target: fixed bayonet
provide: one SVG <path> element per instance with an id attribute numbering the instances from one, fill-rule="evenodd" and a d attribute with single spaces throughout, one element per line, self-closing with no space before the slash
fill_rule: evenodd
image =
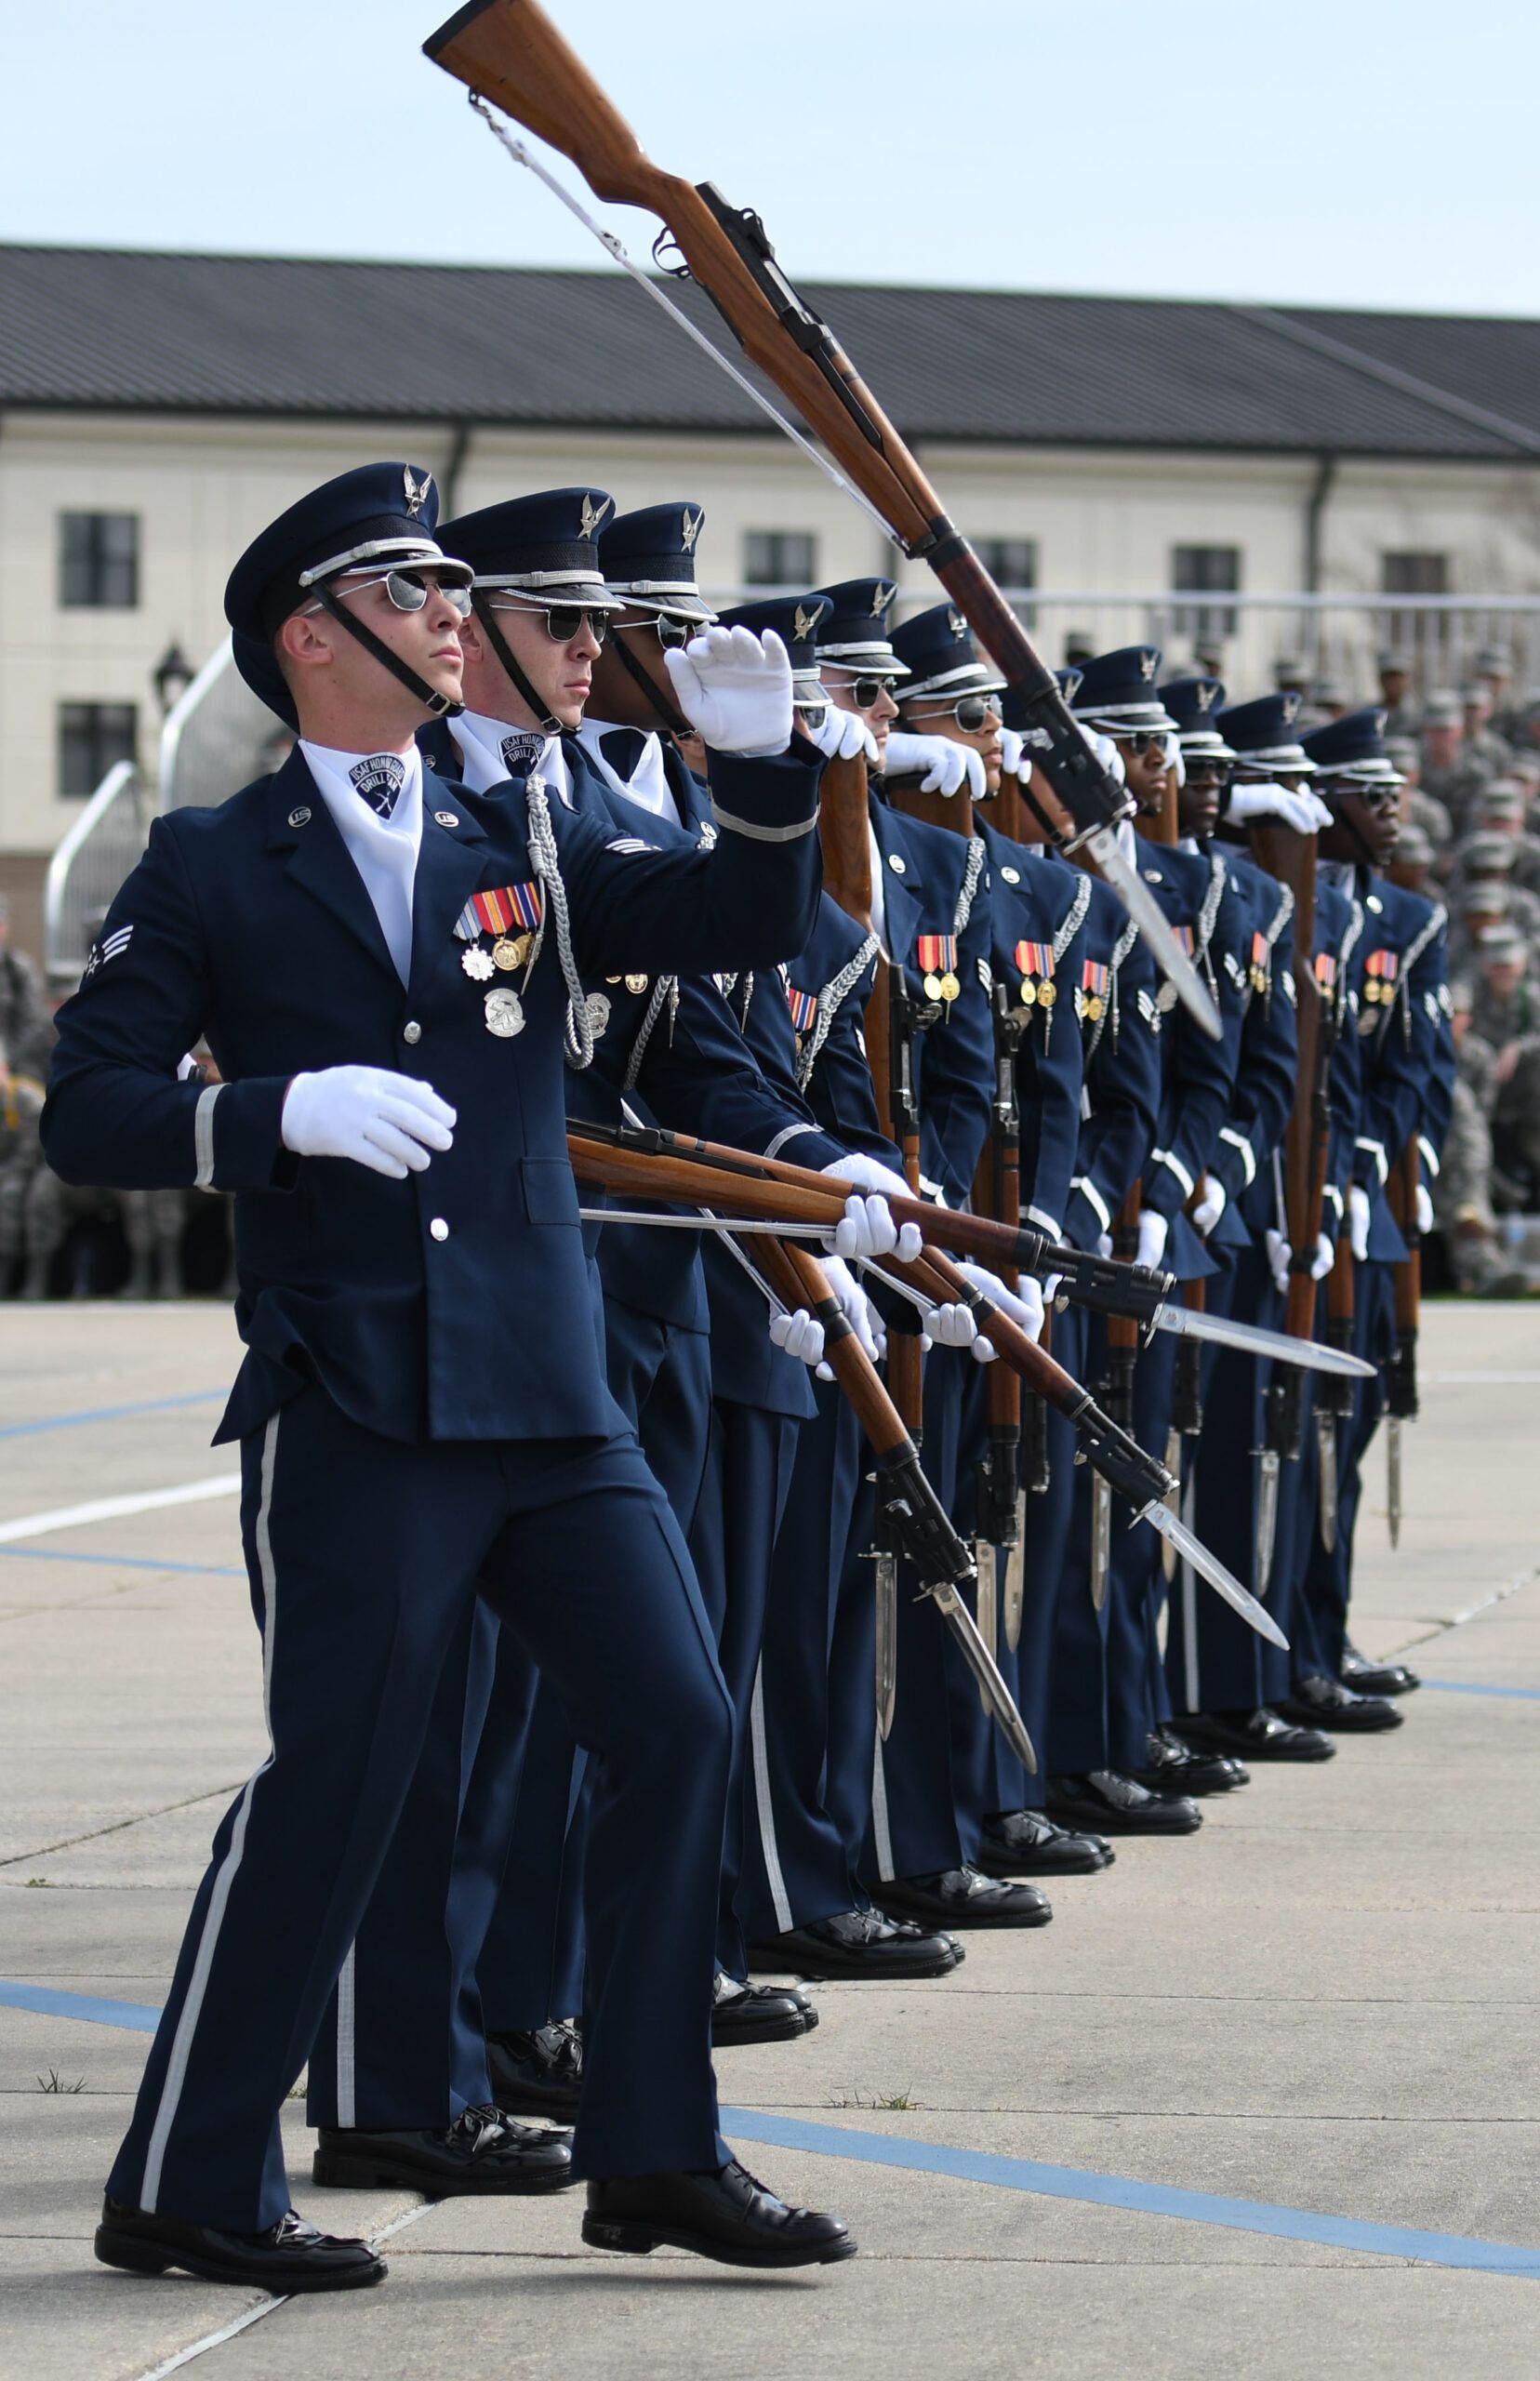
<path id="1" fill-rule="evenodd" d="M 998 1586 L 996 1573 L 996 1548 L 989 1539 L 976 1540 L 975 1556 L 977 1577 L 976 1601 L 976 1624 L 980 1639 L 994 1662 L 998 1665 L 999 1639 L 998 1617 Z M 989 1694 L 981 1680 L 979 1688 L 981 1703 L 987 1715 L 991 1711 Z"/>
<path id="2" fill-rule="evenodd" d="M 1201 1030 L 1212 1039 L 1218 1040 L 1223 1032 L 1218 1010 L 1208 990 L 1173 932 L 1172 925 L 1135 868 L 1122 850 L 1111 829 L 1103 827 L 1091 833 L 1084 846 L 1101 874 L 1118 894 L 1155 961 Z"/>
<path id="3" fill-rule="evenodd" d="M 880 1550 L 873 1552 L 875 1609 L 875 1699 L 878 1728 L 883 1742 L 890 1735 L 895 1715 L 897 1664 L 897 1610 L 898 1580 L 897 1563 L 896 1555 Z"/>
<path id="4" fill-rule="evenodd" d="M 1017 1497 L 1016 1542 L 1007 1550 L 1003 1586 L 1003 1611 L 1006 1643 L 1013 1653 L 1019 1645 L 1023 1620 L 1025 1590 L 1025 1493 Z"/>
<path id="5" fill-rule="evenodd" d="M 1335 1415 L 1327 1410 L 1318 1409 L 1316 1414 L 1319 1462 L 1319 1528 L 1322 1547 L 1328 1553 L 1334 1552 L 1337 1540 L 1338 1506 L 1337 1422 Z"/>
<path id="6" fill-rule="evenodd" d="M 1181 1477 L 1181 1454 L 1182 1433 L 1174 1422 L 1168 1432 L 1165 1458 L 1166 1469 L 1172 1475 L 1172 1483 L 1165 1499 L 1169 1510 L 1179 1516 L 1181 1509 L 1182 1485 Z M 1162 1539 L 1161 1555 L 1162 1574 L 1168 1584 L 1174 1578 L 1176 1567 L 1175 1547 L 1170 1539 Z"/>
<path id="7" fill-rule="evenodd" d="M 1254 1630 L 1281 1650 L 1288 1651 L 1288 1641 L 1265 1609 L 1162 1499 L 1155 1499 L 1146 1506 L 1136 1518 L 1148 1523 L 1175 1546 L 1176 1553 L 1211 1585 Z"/>
<path id="8" fill-rule="evenodd" d="M 923 1592 L 936 1602 L 978 1685 L 984 1707 L 998 1725 L 1014 1752 L 1030 1775 L 1037 1775 L 1038 1760 L 1031 1740 L 1009 1690 L 954 1581 L 944 1581 L 925 1586 Z"/>
<path id="9" fill-rule="evenodd" d="M 1278 1450 L 1264 1445 L 1259 1456 L 1258 1498 L 1255 1555 L 1257 1588 L 1260 1595 L 1265 1596 L 1269 1585 L 1276 1537 L 1281 1467 Z"/>
<path id="10" fill-rule="evenodd" d="M 1205 1340 L 1298 1368 L 1354 1378 L 1372 1377 L 1376 1368 L 1345 1350 L 1272 1331 L 1257 1325 L 1167 1302 L 1148 1319 L 1153 1329 L 1193 1340 Z"/>
<path id="11" fill-rule="evenodd" d="M 1093 1480 L 1092 1495 L 1091 1590 L 1094 1607 L 1099 1613 L 1105 1607 L 1110 1563 L 1111 1492 L 1109 1483 L 1098 1473 Z"/>
<path id="12" fill-rule="evenodd" d="M 1399 1548 L 1402 1508 L 1402 1426 L 1401 1417 L 1392 1416 L 1388 1418 L 1387 1428 L 1387 1507 L 1389 1539 L 1393 1550 Z"/>

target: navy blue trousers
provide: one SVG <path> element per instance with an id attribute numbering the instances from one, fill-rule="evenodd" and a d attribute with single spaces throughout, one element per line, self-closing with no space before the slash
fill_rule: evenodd
<path id="1" fill-rule="evenodd" d="M 735 1746 L 724 1835 L 717 1955 L 722 1971 L 741 1982 L 747 1980 L 748 1963 L 737 1906 L 744 1857 L 746 1777 L 751 1757 L 754 1694 L 772 1585 L 775 1545 L 790 1492 L 801 1423 L 793 1417 L 732 1401 L 717 1400 L 713 1405 L 706 1475 L 688 1541 L 735 1714 Z"/>
<path id="2" fill-rule="evenodd" d="M 1052 1406 L 1047 1418 L 1050 1485 L 1044 1494 L 1029 1501 L 1026 1608 L 1039 1616 L 1033 1625 L 1024 1620 L 1023 1650 L 1017 1660 L 1017 1682 L 1028 1699 L 1020 1705 L 1047 1776 L 1078 1775 L 1108 1767 L 1107 1659 L 1108 1610 L 1097 1612 L 1091 1592 L 1090 1563 L 1093 1472 L 1076 1460 L 1077 1434 Z M 1078 1380 L 1094 1386 L 1105 1346 L 1105 1325 L 1083 1309 L 1071 1307 L 1053 1317 L 1053 1350 L 1055 1360 Z M 1047 1658 L 1042 1670 L 1031 1670 L 1027 1649 L 1029 1624 L 1047 1641 Z M 1113 1527 L 1127 1514 L 1114 1502 Z"/>
<path id="3" fill-rule="evenodd" d="M 837 1387 L 815 1381 L 817 1415 L 800 1429 L 790 1492 L 775 1548 L 759 1669 L 751 1691 L 745 1762 L 745 1839 L 737 1906 L 744 1934 L 751 1943 L 852 1909 L 861 1899 L 855 1874 L 870 1815 L 875 1732 L 873 1597 L 870 1563 L 860 1559 L 870 1546 L 873 1508 L 867 1449 L 856 1419 Z"/>
<path id="4" fill-rule="evenodd" d="M 712 1944 L 733 1722 L 685 1543 L 633 1440 L 401 1445 L 359 1428 L 312 1386 L 242 1443 L 244 1549 L 262 1626 L 265 1704 L 272 1749 L 219 1826 L 126 2136 L 108 2184 L 113 2196 L 176 2218 L 250 2232 L 274 2223 L 289 2205 L 277 2113 L 306 2057 L 382 1866 L 426 1737 L 444 1662 L 479 1590 L 551 1682 L 595 1770 L 587 1882 L 590 2030 L 575 2160 L 585 2175 L 708 2167 L 723 2159 L 710 2050 Z"/>
<path id="5" fill-rule="evenodd" d="M 929 1875 L 957 1868 L 977 1846 L 976 1832 L 969 1848 L 963 1845 L 952 1765 L 953 1701 L 974 1690 L 934 1600 L 922 1595 L 919 1574 L 906 1562 L 899 1568 L 896 1691 L 894 1723 L 887 1741 L 877 1746 L 872 1789 L 871 1828 L 862 1871 L 880 1901 L 880 1881 Z M 936 1349 L 924 1357 L 924 1422 L 922 1458 L 926 1474 L 949 1515 L 956 1511 L 962 1445 L 964 1400 L 979 1369 L 968 1351 Z"/>

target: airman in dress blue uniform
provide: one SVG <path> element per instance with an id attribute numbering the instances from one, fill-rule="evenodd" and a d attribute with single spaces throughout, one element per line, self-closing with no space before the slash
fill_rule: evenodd
<path id="1" fill-rule="evenodd" d="M 366 1906 L 421 1748 L 444 1657 L 478 1591 L 552 1681 L 599 1765 L 588 1869 L 591 2033 L 573 2172 L 589 2176 L 588 2240 L 628 2250 L 668 2238 L 718 2257 L 773 2264 L 849 2254 L 843 2227 L 783 2207 L 733 2162 L 718 2133 L 709 2052 L 712 1938 L 732 1718 L 684 1539 L 604 1383 L 564 1134 L 564 1040 L 585 1041 L 582 974 L 772 960 L 805 938 L 816 893 L 816 754 L 788 745 L 789 678 L 769 649 L 738 739 L 779 758 L 712 757 L 717 851 L 638 851 L 556 800 L 537 773 L 491 799 L 441 784 L 426 797 L 414 729 L 459 708 L 467 571 L 436 547 L 431 476 L 396 462 L 349 472 L 290 507 L 240 558 L 226 594 L 232 627 L 275 647 L 302 735 L 285 767 L 219 807 L 165 818 L 116 900 L 83 988 L 63 1013 L 44 1129 L 50 1162 L 67 1179 L 234 1190 L 244 1363 L 219 1434 L 242 1443 L 242 1527 L 262 1639 L 271 1751 L 220 1825 L 97 2237 L 101 2258 L 138 2270 L 188 2269 L 288 2292 L 379 2280 L 378 2258 L 301 2223 L 289 2209 L 277 2118 Z M 178 1060 L 205 1035 L 223 1081 L 180 1084 Z M 521 966 L 496 966 L 514 922 L 532 938 Z"/>

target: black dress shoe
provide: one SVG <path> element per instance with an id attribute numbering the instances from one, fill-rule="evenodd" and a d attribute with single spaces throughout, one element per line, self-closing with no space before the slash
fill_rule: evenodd
<path id="1" fill-rule="evenodd" d="M 1148 1739 L 1146 1766 L 1128 1774 L 1151 1791 L 1201 1796 L 1232 1790 L 1250 1782 L 1248 1774 L 1240 1762 L 1228 1753 L 1196 1749 L 1173 1730 L 1162 1726 L 1152 1732 Z"/>
<path id="2" fill-rule="evenodd" d="M 1183 1736 L 1190 1742 L 1244 1755 L 1248 1760 L 1318 1762 L 1334 1758 L 1337 1749 L 1330 1737 L 1313 1726 L 1303 1726 L 1283 1719 L 1278 1712 L 1264 1705 L 1254 1710 L 1237 1710 L 1185 1715 L 1179 1724 Z"/>
<path id="3" fill-rule="evenodd" d="M 93 2250 L 98 2261 L 126 2271 L 154 2276 L 173 2268 L 203 2278 L 281 2295 L 369 2286 L 386 2278 L 387 2266 L 365 2240 L 326 2235 L 291 2211 L 265 2230 L 252 2234 L 230 2232 L 148 2214 L 107 2197 Z"/>
<path id="4" fill-rule="evenodd" d="M 1154 1792 L 1121 1773 L 1103 1772 L 1049 1779 L 1048 1808 L 1057 1818 L 1081 1823 L 1089 1822 L 1112 1833 L 1191 1834 L 1202 1825 L 1202 1815 L 1195 1802 L 1184 1796 Z"/>
<path id="5" fill-rule="evenodd" d="M 1378 1733 L 1403 1725 L 1404 1715 L 1384 1698 L 1356 1694 L 1336 1680 L 1314 1674 L 1297 1681 L 1290 1696 L 1281 1700 L 1278 1709 L 1286 1719 L 1335 1733 Z"/>
<path id="6" fill-rule="evenodd" d="M 1035 1810 L 1002 1814 L 985 1821 L 976 1866 L 990 1877 L 1014 1879 L 1027 1876 L 1094 1873 L 1109 1866 L 1116 1856 L 1109 1842 L 1096 1835 L 1071 1832 L 1057 1826 L 1042 1813 Z"/>
<path id="7" fill-rule="evenodd" d="M 747 1947 L 750 1970 L 774 1973 L 789 1969 L 815 1980 L 832 1977 L 923 1979 L 947 1975 L 962 1962 L 962 1949 L 944 1934 L 890 1919 L 876 1909 L 847 1911 L 806 1923 L 763 1943 Z"/>
<path id="8" fill-rule="evenodd" d="M 885 1908 L 914 1919 L 963 1928 L 1033 1927 L 1048 1923 L 1053 1912 L 1045 1895 L 1035 1886 L 1001 1881 L 972 1866 L 932 1875 L 883 1882 L 876 1888 Z"/>
<path id="9" fill-rule="evenodd" d="M 717 2174 L 677 2173 L 590 2181 L 581 2237 L 590 2246 L 644 2255 L 659 2245 L 673 2245 L 725 2264 L 758 2268 L 786 2268 L 839 2261 L 857 2253 L 845 2225 L 835 2216 L 787 2206 L 735 2160 Z"/>
<path id="10" fill-rule="evenodd" d="M 487 2036 L 488 2070 L 497 2105 L 504 2113 L 562 2121 L 577 2117 L 582 2071 L 582 2040 L 575 2021 L 563 2021 L 536 2029 Z"/>
<path id="11" fill-rule="evenodd" d="M 1372 1696 L 1392 1696 L 1406 1694 L 1420 1687 L 1421 1679 L 1404 1665 L 1398 1663 L 1374 1663 L 1364 1656 L 1348 1642 L 1345 1646 L 1339 1675 L 1342 1683 L 1351 1691 Z"/>
<path id="12" fill-rule="evenodd" d="M 816 2027 L 819 2014 L 803 1996 L 789 1988 L 760 1987 L 738 1983 L 719 1973 L 715 1980 L 710 2037 L 715 2046 L 798 2039 Z"/>
<path id="13" fill-rule="evenodd" d="M 479 2195 L 533 2195 L 563 2189 L 573 2182 L 570 2135 L 564 2132 L 538 2129 L 511 2119 L 493 2105 L 468 2108 L 446 2131 L 372 2131 L 321 2127 L 312 2169 L 316 2186 L 348 2188 L 407 2188 L 431 2198 Z"/>

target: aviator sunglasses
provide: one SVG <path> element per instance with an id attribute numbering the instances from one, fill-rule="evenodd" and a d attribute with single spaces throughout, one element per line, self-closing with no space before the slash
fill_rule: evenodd
<path id="1" fill-rule="evenodd" d="M 1002 718 L 1002 702 L 998 693 L 976 694 L 964 695 L 952 704 L 922 702 L 913 706 L 917 714 L 949 711 L 957 726 L 964 733 L 976 733 Z"/>
<path id="2" fill-rule="evenodd" d="M 362 579 L 347 578 L 331 583 L 333 592 L 339 595 L 364 592 L 373 586 L 383 585 L 392 607 L 405 614 L 415 614 L 424 608 L 431 590 L 441 593 L 460 620 L 470 616 L 471 598 L 470 586 L 441 581 L 434 574 L 398 569 L 385 570 Z M 325 608 L 319 600 L 304 608 L 310 614 Z"/>
<path id="3" fill-rule="evenodd" d="M 540 605 L 524 603 L 503 603 L 493 605 L 492 609 L 542 618 L 549 639 L 563 646 L 574 643 L 586 630 L 597 645 L 603 645 L 608 634 L 612 615 L 608 612 L 575 605 Z"/>

